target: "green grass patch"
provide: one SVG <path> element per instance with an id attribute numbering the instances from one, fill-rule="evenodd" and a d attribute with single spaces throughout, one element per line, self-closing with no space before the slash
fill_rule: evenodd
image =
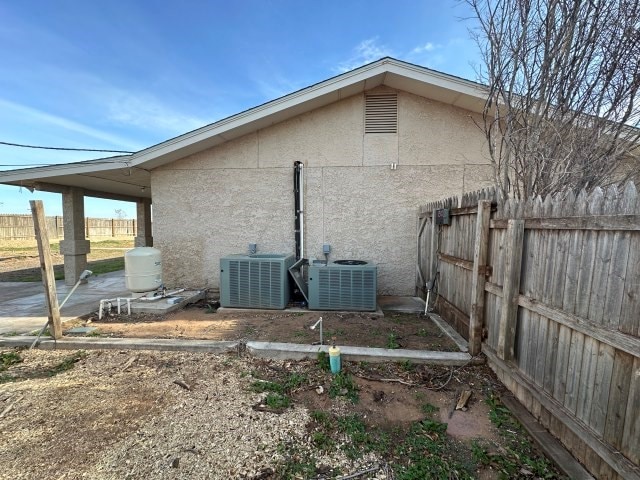
<path id="1" fill-rule="evenodd" d="M 525 430 L 496 396 L 491 396 L 486 400 L 490 408 L 489 417 L 492 423 L 497 427 L 503 442 L 503 447 L 499 453 L 489 453 L 494 451 L 488 442 L 475 442 L 472 446 L 472 452 L 474 460 L 484 465 L 492 465 L 499 470 L 499 477 L 504 480 L 517 477 L 523 468 L 530 472 L 534 477 L 549 479 L 558 477 L 552 466 L 551 462 L 537 452 L 531 442 Z"/>
<path id="2" fill-rule="evenodd" d="M 292 402 L 288 396 L 279 393 L 271 392 L 267 394 L 264 402 L 267 406 L 274 410 L 285 409 L 291 406 Z"/>
<path id="3" fill-rule="evenodd" d="M 6 370 L 9 366 L 17 364 L 22 362 L 23 360 L 17 351 L 11 351 L 5 352 L 0 354 L 0 372 Z"/>
<path id="4" fill-rule="evenodd" d="M 12 375 L 8 373 L 0 373 L 0 384 L 4 383 L 13 382 L 29 379 L 52 377 L 69 370 L 73 368 L 78 361 L 86 358 L 87 353 L 83 351 L 78 351 L 66 357 L 60 362 L 51 367 L 38 369 L 31 371 L 20 371 L 18 375 Z M 2 361 L 0 364 L 0 372 L 6 371 L 11 365 L 22 362 L 22 359 L 17 352 L 9 352 L 1 355 Z"/>
<path id="5" fill-rule="evenodd" d="M 93 273 L 95 275 L 103 274 L 121 270 L 125 269 L 124 268 L 124 257 L 117 257 L 117 258 L 101 260 L 90 263 L 88 267 Z"/>
<path id="6" fill-rule="evenodd" d="M 345 372 L 341 371 L 333 377 L 329 390 L 329 397 L 334 398 L 340 396 L 346 397 L 353 403 L 359 402 L 358 387 L 352 376 Z"/>
<path id="7" fill-rule="evenodd" d="M 424 403 L 426 404 L 421 405 L 421 411 L 426 415 L 431 415 L 439 411 L 439 408 L 429 403 Z"/>
<path id="8" fill-rule="evenodd" d="M 49 370 L 49 376 L 54 376 L 58 374 L 69 370 L 73 368 L 77 362 L 87 357 L 88 354 L 84 351 L 78 351 L 67 357 L 61 362 Z"/>

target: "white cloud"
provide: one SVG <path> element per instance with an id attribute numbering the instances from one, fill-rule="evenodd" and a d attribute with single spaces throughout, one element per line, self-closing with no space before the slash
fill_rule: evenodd
<path id="1" fill-rule="evenodd" d="M 422 53 L 434 51 L 435 49 L 440 47 L 439 45 L 435 45 L 431 42 L 428 42 L 424 44 L 416 47 L 412 50 L 410 54 L 416 55 L 418 54 L 422 54 Z"/>
<path id="2" fill-rule="evenodd" d="M 377 60 L 383 57 L 390 56 L 394 56 L 393 50 L 384 45 L 378 44 L 378 37 L 368 39 L 364 40 L 357 45 L 353 50 L 352 56 L 347 60 L 341 63 L 334 69 L 339 73 L 343 73 L 354 69 L 358 67 Z"/>
<path id="3" fill-rule="evenodd" d="M 138 94 L 117 89 L 109 88 L 103 95 L 107 112 L 107 116 L 110 120 L 124 125 L 137 127 L 147 130 L 158 130 L 172 134 L 181 134 L 203 126 L 210 122 L 197 117 L 173 110 L 149 94 Z"/>
<path id="4" fill-rule="evenodd" d="M 31 124 L 36 132 L 43 125 L 47 125 L 76 133 L 125 149 L 139 150 L 143 147 L 130 139 L 99 130 L 94 128 L 57 115 L 52 114 L 24 105 L 20 104 L 4 99 L 0 99 L 0 110 L 3 112 L 2 117 L 8 117 L 14 115 L 18 116 L 24 123 Z"/>

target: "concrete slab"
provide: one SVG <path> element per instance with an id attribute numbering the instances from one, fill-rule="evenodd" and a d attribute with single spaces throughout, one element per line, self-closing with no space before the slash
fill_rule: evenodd
<path id="1" fill-rule="evenodd" d="M 166 314 L 182 308 L 189 304 L 194 303 L 201 299 L 205 299 L 205 291 L 193 290 L 181 292 L 173 296 L 166 297 L 155 301 L 147 301 L 135 300 L 131 301 L 131 307 L 132 313 Z M 126 310 L 126 304 L 124 306 Z"/>
<path id="2" fill-rule="evenodd" d="M 372 317 L 380 318 L 384 317 L 384 313 L 378 304 L 377 310 L 372 312 L 342 311 L 328 311 L 310 310 L 305 308 L 295 307 L 287 308 L 283 310 L 265 309 L 232 308 L 226 307 L 221 307 L 217 309 L 217 313 L 233 313 L 237 312 L 258 313 L 271 314 L 275 312 L 290 313 L 316 313 L 320 315 L 325 314 L 339 314 L 344 315 L 358 313 L 365 315 L 369 315 Z"/>
<path id="3" fill-rule="evenodd" d="M 424 312 L 425 304 L 423 300 L 419 297 L 399 296 L 379 296 L 377 300 L 379 306 L 382 310 L 406 313 L 419 313 Z"/>
<path id="4" fill-rule="evenodd" d="M 26 333 L 38 330 L 47 322 L 47 317 L 43 286 L 41 282 L 1 282 L 0 287 L 0 334 L 15 333 Z M 90 277 L 87 283 L 79 286 L 61 310 L 61 318 L 63 322 L 71 320 L 96 310 L 101 299 L 119 296 L 129 296 L 130 292 L 126 288 L 123 270 Z M 64 285 L 64 281 L 57 281 L 56 286 L 59 300 L 62 301 L 72 287 Z"/>

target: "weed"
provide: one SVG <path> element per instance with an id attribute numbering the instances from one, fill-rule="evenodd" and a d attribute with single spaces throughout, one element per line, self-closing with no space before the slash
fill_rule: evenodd
<path id="1" fill-rule="evenodd" d="M 15 331 L 10 331 L 12 332 L 7 332 L 1 335 L 5 337 L 10 337 L 19 336 L 20 334 L 19 332 Z"/>
<path id="2" fill-rule="evenodd" d="M 344 372 L 340 372 L 335 375 L 329 388 L 329 395 L 332 399 L 338 396 L 343 396 L 349 399 L 353 403 L 357 403 L 359 399 L 357 385 L 349 374 Z"/>
<path id="3" fill-rule="evenodd" d="M 329 428 L 331 425 L 331 419 L 328 413 L 324 411 L 318 410 L 314 410 L 316 411 L 311 412 L 311 417 L 313 421 L 325 428 Z"/>
<path id="4" fill-rule="evenodd" d="M 440 410 L 439 409 L 439 408 L 429 403 L 424 403 L 421 407 L 422 412 L 426 415 L 430 415 Z"/>
<path id="5" fill-rule="evenodd" d="M 414 480 L 428 478 L 450 478 L 469 479 L 473 478 L 472 468 L 459 462 L 451 450 L 446 433 L 447 425 L 433 420 L 424 420 L 412 425 L 404 440 L 396 449 L 395 454 L 404 458 L 405 464 L 395 466 L 396 479 L 401 480 Z"/>
<path id="6" fill-rule="evenodd" d="M 400 348 L 400 346 L 397 341 L 397 336 L 393 333 L 392 333 L 388 335 L 387 340 L 386 348 L 389 349 L 396 349 Z"/>
<path id="7" fill-rule="evenodd" d="M 49 370 L 49 376 L 54 376 L 58 374 L 69 370 L 73 368 L 77 362 L 87 357 L 87 353 L 83 351 L 77 351 L 63 360 L 63 361 Z"/>
<path id="8" fill-rule="evenodd" d="M 95 330 L 86 334 L 87 337 L 98 337 L 102 336 L 102 334 L 99 330 Z"/>
<path id="9" fill-rule="evenodd" d="M 317 472 L 315 464 L 316 462 L 315 458 L 307 452 L 303 452 L 295 445 L 287 445 L 282 443 L 278 446 L 278 450 L 284 457 L 282 464 L 278 467 L 279 478 L 293 479 L 296 478 L 312 478 L 316 477 Z"/>
<path id="10" fill-rule="evenodd" d="M 388 434 L 380 429 L 368 429 L 366 425 L 360 417 L 356 414 L 352 414 L 338 419 L 338 430 L 350 439 L 344 448 L 345 454 L 350 458 L 355 458 L 359 456 L 364 452 L 376 451 L 384 454 L 388 451 L 390 444 L 390 439 Z"/>
<path id="11" fill-rule="evenodd" d="M 482 445 L 477 444 L 473 453 L 476 460 L 484 464 L 492 464 L 498 466 L 501 479 L 514 478 L 523 467 L 532 472 L 538 478 L 557 478 L 549 461 L 545 458 L 537 454 L 530 442 L 523 428 L 496 396 L 491 396 L 486 400 L 490 408 L 489 417 L 492 423 L 498 428 L 501 435 L 507 444 L 501 454 L 489 454 Z"/>
<path id="12" fill-rule="evenodd" d="M 400 367 L 406 372 L 411 372 L 415 370 L 416 366 L 416 365 L 409 360 L 408 359 L 403 361 L 399 362 Z"/>
<path id="13" fill-rule="evenodd" d="M 295 373 L 291 373 L 284 382 L 283 388 L 288 392 L 297 388 L 307 383 L 308 379 L 307 375 Z"/>
<path id="14" fill-rule="evenodd" d="M 267 394 L 264 403 L 269 407 L 276 410 L 285 409 L 291 406 L 291 400 L 288 396 L 278 393 L 272 392 Z"/>
<path id="15" fill-rule="evenodd" d="M 426 329 L 424 328 L 418 329 L 417 336 L 423 337 L 427 337 L 428 335 L 428 333 Z"/>
<path id="16" fill-rule="evenodd" d="M 330 371 L 330 362 L 328 353 L 320 350 L 317 355 L 317 363 L 321 370 L 326 371 Z"/>
<path id="17" fill-rule="evenodd" d="M 254 381 L 251 385 L 251 390 L 257 393 L 267 392 L 284 393 L 284 388 L 281 384 L 273 382 L 258 380 L 260 381 Z"/>
<path id="18" fill-rule="evenodd" d="M 8 351 L 10 352 L 0 353 L 0 372 L 6 370 L 10 366 L 22 362 L 23 360 L 19 353 L 15 351 Z"/>
<path id="19" fill-rule="evenodd" d="M 312 436 L 312 440 L 315 446 L 321 450 L 327 451 L 333 449 L 335 443 L 331 437 L 327 433 L 323 432 L 314 432 Z"/>

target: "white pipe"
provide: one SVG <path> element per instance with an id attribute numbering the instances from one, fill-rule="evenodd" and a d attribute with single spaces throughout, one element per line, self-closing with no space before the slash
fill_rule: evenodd
<path id="1" fill-rule="evenodd" d="M 323 345 L 323 319 L 321 316 L 318 321 L 312 326 L 310 328 L 311 330 L 315 330 L 315 329 L 318 325 L 320 326 L 319 330 L 320 336 L 320 345 Z"/>
<path id="2" fill-rule="evenodd" d="M 88 270 L 84 270 L 79 277 L 78 281 L 76 283 L 71 290 L 64 299 L 59 306 L 59 309 L 61 309 L 74 292 L 83 280 L 87 279 L 88 277 L 92 275 L 92 272 Z"/>
<path id="3" fill-rule="evenodd" d="M 301 161 L 299 164 L 299 173 L 300 171 L 299 180 L 299 204 L 300 234 L 300 258 L 304 258 L 304 165 Z"/>

